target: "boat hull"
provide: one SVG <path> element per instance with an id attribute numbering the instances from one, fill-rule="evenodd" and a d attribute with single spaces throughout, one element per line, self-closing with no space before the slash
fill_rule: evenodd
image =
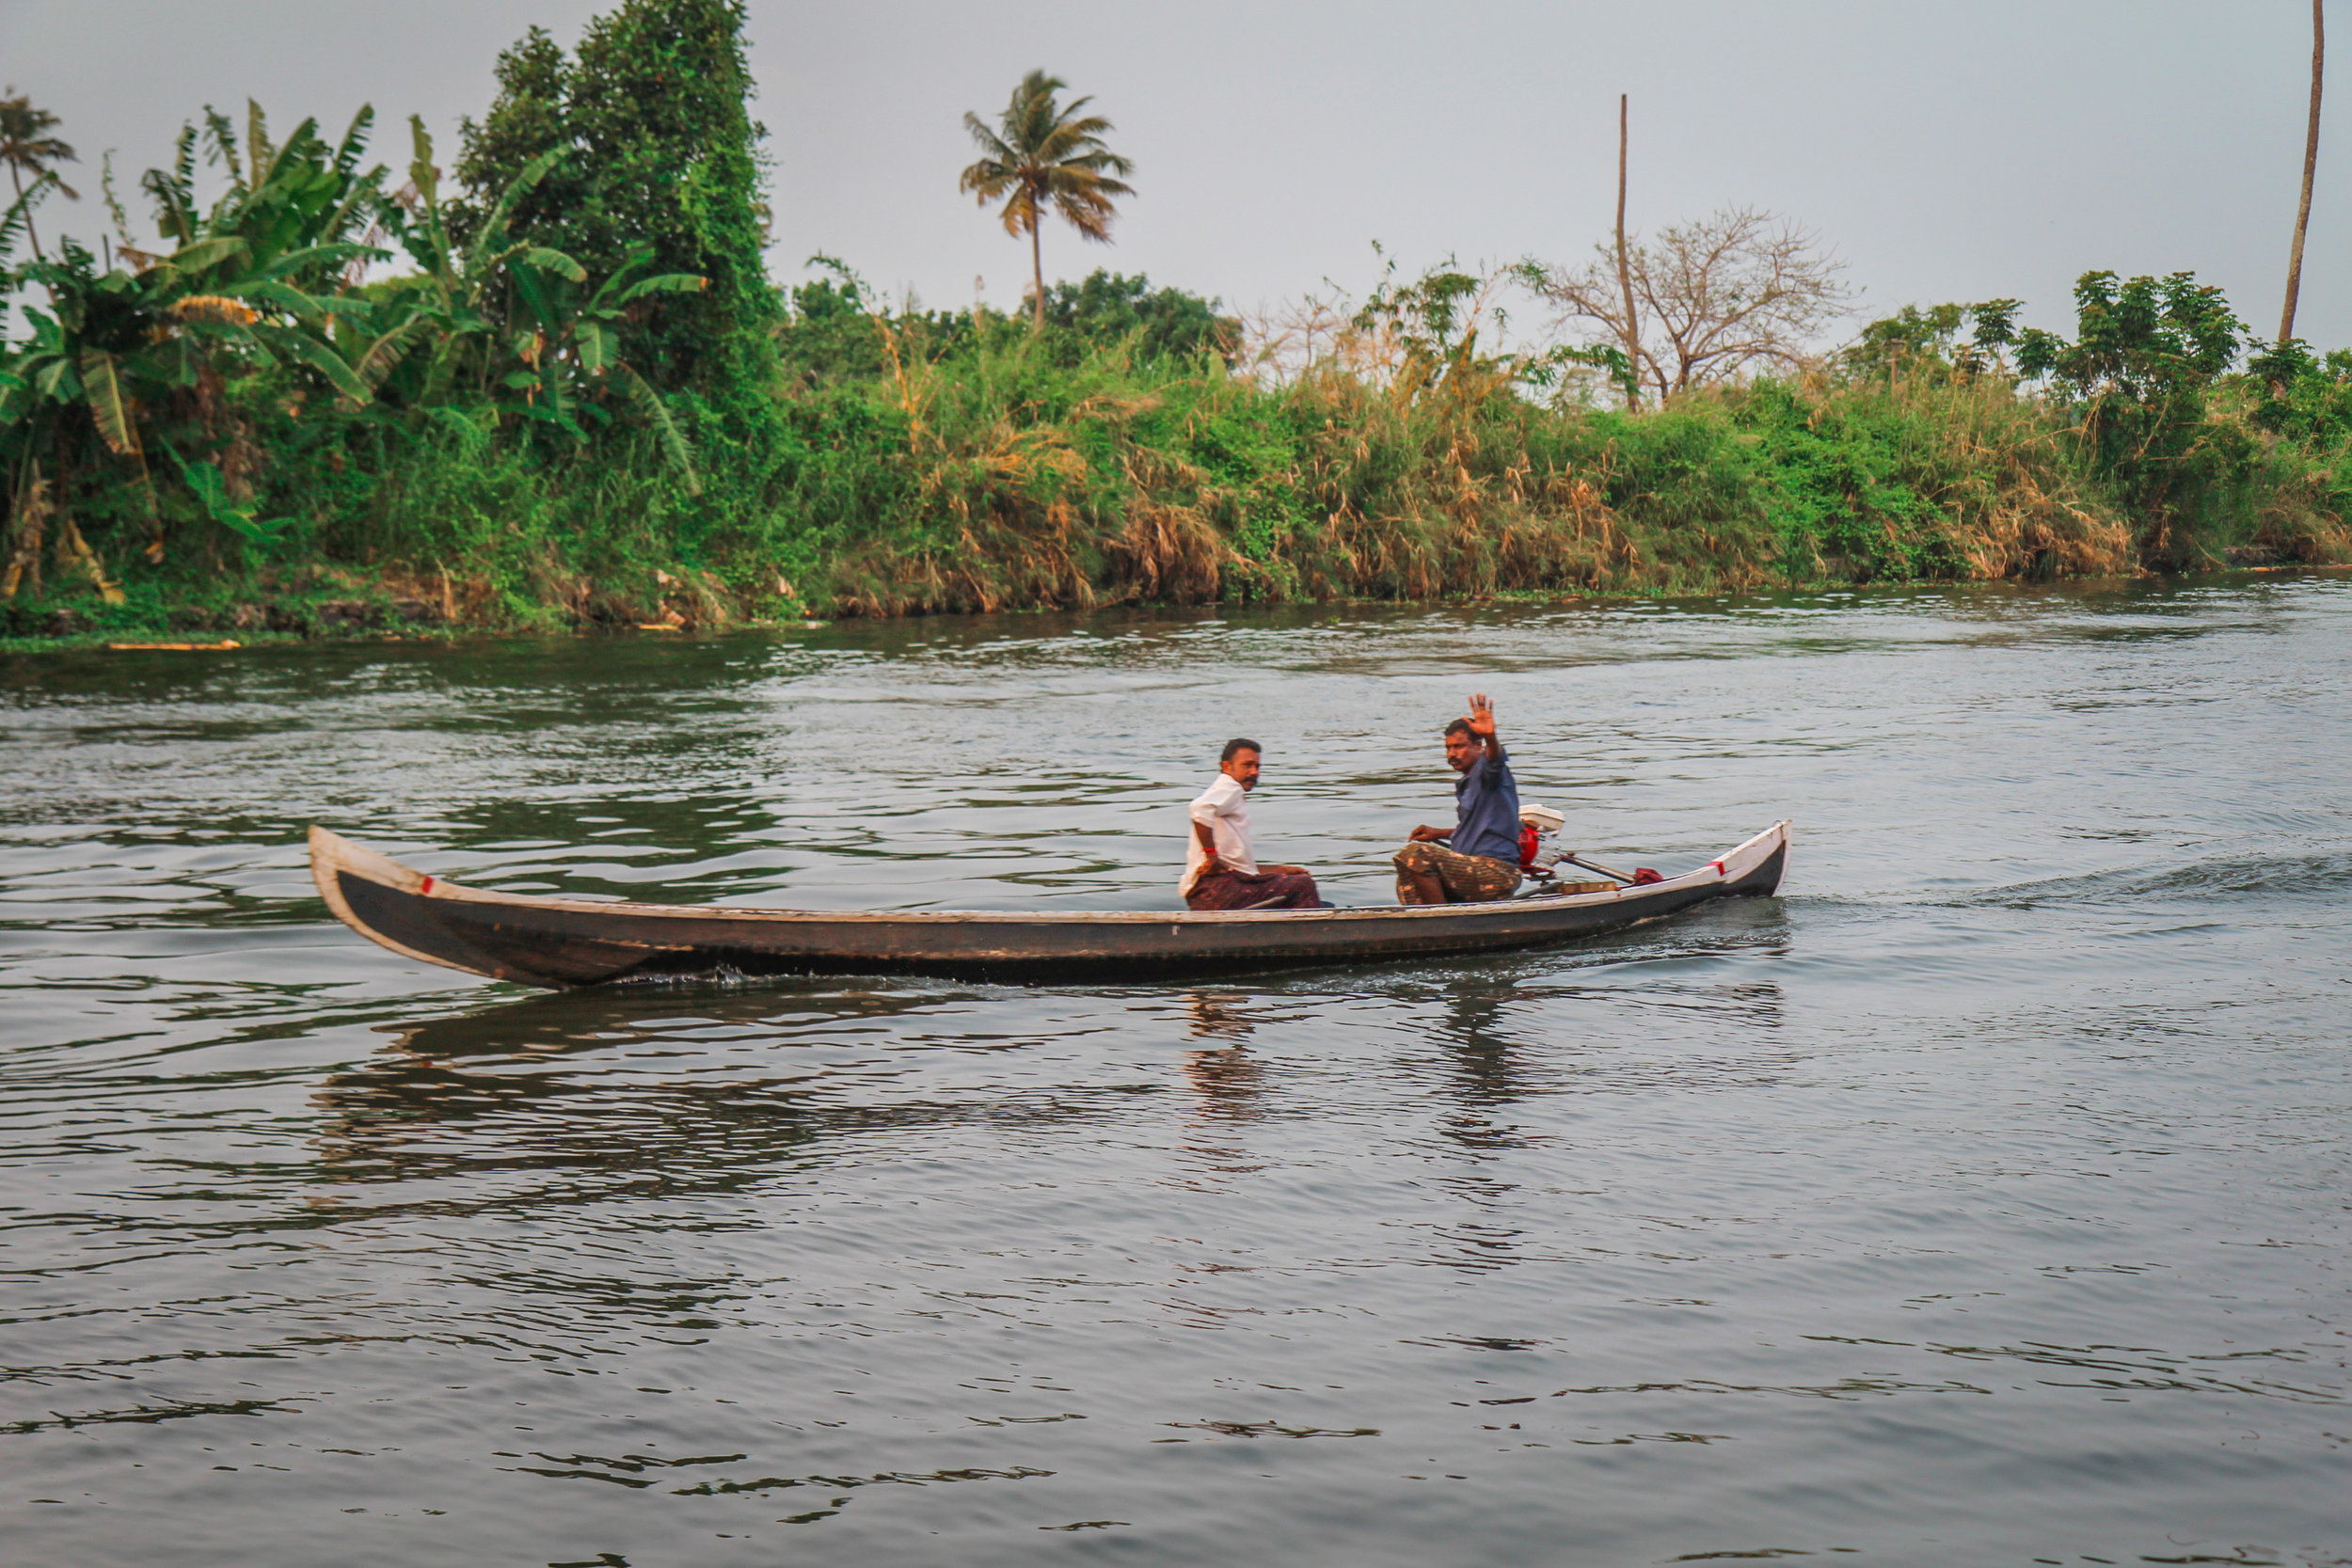
<path id="1" fill-rule="evenodd" d="M 398 953 L 485 977 L 558 989 L 634 979 L 716 974 L 914 974 L 1006 982 L 1200 978 L 1260 970 L 1409 959 L 1529 947 L 1588 936 L 1678 912 L 1720 897 L 1772 895 L 1785 873 L 1790 828 L 1785 820 L 1696 870 L 1655 884 L 1586 895 L 1538 895 L 1486 904 L 1235 912 L 839 912 L 580 901 L 498 894 L 437 880 L 315 826 L 310 831 L 313 877 L 332 911 L 358 932 Z"/>

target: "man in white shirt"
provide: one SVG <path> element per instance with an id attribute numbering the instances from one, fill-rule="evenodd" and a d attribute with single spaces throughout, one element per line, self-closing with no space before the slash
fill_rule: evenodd
<path id="1" fill-rule="evenodd" d="M 1254 858 L 1247 797 L 1260 778 L 1262 749 L 1253 739 L 1234 738 L 1222 749 L 1218 776 L 1190 806 L 1192 832 L 1180 892 L 1189 908 L 1200 911 L 1324 907 L 1311 876 L 1298 866 L 1279 865 L 1260 869 Z"/>

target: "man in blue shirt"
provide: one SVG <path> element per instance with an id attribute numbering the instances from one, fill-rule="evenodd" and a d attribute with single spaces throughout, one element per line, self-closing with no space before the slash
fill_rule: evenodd
<path id="1" fill-rule="evenodd" d="M 1455 720 L 1444 731 L 1447 764 L 1463 776 L 1456 782 L 1457 823 L 1451 829 L 1424 825 L 1414 828 L 1410 842 L 1394 856 L 1399 901 L 1406 905 L 1488 901 L 1508 897 L 1521 883 L 1519 799 L 1497 729 L 1492 705 L 1486 694 L 1472 694 L 1469 717 Z"/>

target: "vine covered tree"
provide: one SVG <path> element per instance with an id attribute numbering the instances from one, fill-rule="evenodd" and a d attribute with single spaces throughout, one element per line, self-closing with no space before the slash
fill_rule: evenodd
<path id="1" fill-rule="evenodd" d="M 709 278 L 707 293 L 668 305 L 645 342 L 645 373 L 662 388 L 747 386 L 758 378 L 766 330 L 780 307 L 763 265 L 767 212 L 760 197 L 762 128 L 748 113 L 753 87 L 743 49 L 743 0 L 628 0 L 590 24 L 572 56 L 537 27 L 499 57 L 500 94 L 482 121 L 464 124 L 457 173 L 469 195 L 448 214 L 453 240 L 466 246 L 527 166 L 551 153 L 558 155 L 506 216 L 511 233 L 564 253 L 599 278 L 638 263 L 657 275 L 690 274 Z"/>
<path id="2" fill-rule="evenodd" d="M 983 155 L 962 171 L 958 187 L 983 206 L 1002 198 L 1002 226 L 1015 237 L 1025 233 L 1032 242 L 1034 325 L 1042 329 L 1047 303 L 1042 277 L 1040 226 L 1048 205 L 1088 240 L 1109 244 L 1109 225 L 1116 215 L 1114 198 L 1134 194 L 1121 178 L 1134 172 L 1131 161 L 1110 150 L 1103 137 L 1115 127 L 1106 118 L 1084 113 L 1092 98 L 1083 96 L 1063 106 L 1056 97 L 1068 84 L 1041 71 L 1031 71 L 1016 87 L 994 130 L 972 112 L 964 115 L 964 125 Z"/>

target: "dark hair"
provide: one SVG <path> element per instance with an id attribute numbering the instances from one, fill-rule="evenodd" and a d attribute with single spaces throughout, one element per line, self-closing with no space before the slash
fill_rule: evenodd
<path id="1" fill-rule="evenodd" d="M 1468 719 L 1456 718 L 1445 728 L 1443 734 L 1446 738 L 1457 734 L 1470 735 L 1475 738 L 1475 734 Z"/>
<path id="2" fill-rule="evenodd" d="M 1238 752 L 1244 750 L 1263 752 L 1263 747 L 1253 739 L 1235 737 L 1228 741 L 1224 746 L 1219 758 L 1220 764 L 1231 762 Z"/>

